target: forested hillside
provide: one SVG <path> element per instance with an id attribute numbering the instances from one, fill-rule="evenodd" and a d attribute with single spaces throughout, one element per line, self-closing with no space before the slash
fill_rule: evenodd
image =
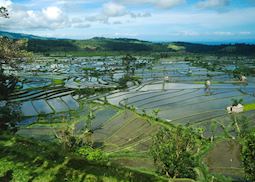
<path id="1" fill-rule="evenodd" d="M 160 43 L 138 40 L 139 39 L 116 38 L 109 38 L 97 37 L 90 39 L 82 40 L 60 39 L 41 37 L 31 35 L 15 33 L 7 32 L 0 31 L 0 36 L 4 36 L 8 37 L 12 39 L 28 39 L 28 51 L 39 53 L 58 52 L 68 52 L 72 51 L 87 52 L 119 52 L 123 51 L 134 52 L 186 52 L 190 53 L 213 54 L 223 54 L 246 55 L 255 55 L 255 44 L 232 44 L 212 45 L 192 43 L 182 42 L 168 42 Z"/>

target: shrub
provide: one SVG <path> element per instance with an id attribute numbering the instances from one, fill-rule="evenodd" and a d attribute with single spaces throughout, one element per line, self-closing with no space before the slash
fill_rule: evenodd
<path id="1" fill-rule="evenodd" d="M 93 149 L 93 148 L 88 146 L 84 146 L 84 147 L 79 148 L 77 151 L 78 154 L 85 157 L 87 160 L 92 161 L 102 161 L 107 160 L 107 156 L 99 149 Z"/>
<path id="2" fill-rule="evenodd" d="M 172 178 L 189 178 L 196 179 L 196 173 L 194 169 L 199 166 L 198 152 L 200 147 L 200 143 L 198 141 L 199 136 L 195 134 L 193 130 L 186 128 L 177 127 L 172 129 L 162 128 L 160 130 L 153 139 L 153 145 L 152 143 L 151 153 L 154 159 L 154 162 L 160 173 L 165 174 Z"/>
<path id="3" fill-rule="evenodd" d="M 64 80 L 58 79 L 54 79 L 53 82 L 54 85 L 63 85 L 64 84 Z"/>
<path id="4" fill-rule="evenodd" d="M 16 127 L 16 123 L 21 120 L 21 115 L 20 106 L 15 104 L 7 104 L 4 106 L 2 108 L 0 104 L 0 131 L 3 130 L 9 130 L 15 132 L 16 132 L 17 128 Z"/>
<path id="5" fill-rule="evenodd" d="M 244 168 L 246 174 L 248 179 L 252 180 L 250 181 L 255 181 L 255 130 L 253 130 L 253 131 L 247 134 L 243 137 L 242 144 L 242 161 Z"/>
<path id="6" fill-rule="evenodd" d="M 242 103 L 243 101 L 243 99 L 238 99 L 240 100 L 236 99 L 232 99 L 232 106 L 237 106 L 237 105 Z"/>

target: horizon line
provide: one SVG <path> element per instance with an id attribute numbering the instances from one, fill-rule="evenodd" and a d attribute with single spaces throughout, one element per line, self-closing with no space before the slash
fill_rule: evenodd
<path id="1" fill-rule="evenodd" d="M 74 38 L 56 37 L 50 36 L 44 35 L 46 36 L 33 34 L 27 33 L 16 32 L 5 30 L 0 30 L 0 32 L 10 33 L 11 34 L 20 34 L 26 36 L 34 36 L 34 37 L 50 39 L 57 40 L 88 40 L 96 38 L 113 39 L 128 39 L 132 40 L 132 39 L 136 40 L 149 42 L 156 43 L 174 43 L 178 42 L 189 43 L 200 44 L 211 45 L 215 45 L 234 44 L 246 44 L 255 45 L 255 37 L 254 39 L 244 40 L 222 40 L 224 41 L 216 40 L 174 40 L 152 40 L 139 38 L 131 37 L 114 37 L 100 36 L 96 36 L 88 38 Z M 35 40 L 37 39 L 35 38 L 34 38 Z"/>

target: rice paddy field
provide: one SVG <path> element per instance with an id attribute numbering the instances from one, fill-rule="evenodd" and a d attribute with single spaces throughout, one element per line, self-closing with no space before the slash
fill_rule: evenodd
<path id="1" fill-rule="evenodd" d="M 211 129 L 212 122 L 216 122 L 216 135 L 223 138 L 226 129 L 233 130 L 231 116 L 225 109 L 231 105 L 234 99 L 243 99 L 244 111 L 238 115 L 247 117 L 249 127 L 255 127 L 255 79 L 254 75 L 247 76 L 248 83 L 241 82 L 232 75 L 223 70 L 211 70 L 188 61 L 181 56 L 155 60 L 150 57 L 138 57 L 135 66 L 134 75 L 140 79 L 140 83 L 134 82 L 124 89 L 118 87 L 118 80 L 125 74 L 125 69 L 121 61 L 121 57 L 53 58 L 42 57 L 30 65 L 21 64 L 23 71 L 15 73 L 21 80 L 15 92 L 11 94 L 9 102 L 17 103 L 23 116 L 18 125 L 17 135 L 41 140 L 56 141 L 56 132 L 67 124 L 74 125 L 76 134 L 82 132 L 87 126 L 88 113 L 92 110 L 95 116 L 91 122 L 93 133 L 91 137 L 94 146 L 101 149 L 107 153 L 113 162 L 128 167 L 145 171 L 156 172 L 153 161 L 149 154 L 152 138 L 162 125 L 180 125 L 203 129 L 205 138 L 209 138 L 214 134 Z M 210 171 L 233 177 L 234 172 L 238 171 L 237 177 L 244 176 L 238 152 L 241 148 L 236 144 L 224 140 L 214 145 L 204 160 Z M 84 91 L 91 89 L 112 89 L 107 92 L 88 95 Z M 227 160 L 230 155 L 236 156 L 232 162 L 219 163 L 218 156 L 222 154 L 222 161 Z M 207 79 L 211 80 L 209 94 L 204 84 Z M 233 69 L 231 61 L 224 63 L 227 69 Z M 151 121 L 151 117 L 159 118 L 161 122 Z M 6 68 L 7 72 L 13 73 L 12 71 Z M 227 144 L 233 146 L 228 148 Z"/>
<path id="2" fill-rule="evenodd" d="M 128 92 L 121 92 L 112 94 L 108 96 L 108 101 L 115 105 L 126 105 L 134 107 L 139 113 L 147 112 L 145 113 L 152 116 L 155 109 L 159 109 L 158 117 L 173 124 L 180 125 L 205 126 L 204 125 L 212 120 L 223 121 L 230 117 L 226 110 L 226 108 L 232 103 L 232 99 L 243 99 L 243 104 L 247 105 L 255 102 L 255 97 L 247 91 L 255 88 L 253 85 L 243 87 L 242 85 L 222 84 L 216 84 L 211 86 L 211 94 L 207 95 L 204 90 L 204 86 L 200 84 L 176 83 L 166 83 L 163 90 L 163 83 L 155 81 L 145 84 Z M 250 118 L 250 122 L 254 125 L 254 111 L 243 113 L 243 114 Z"/>

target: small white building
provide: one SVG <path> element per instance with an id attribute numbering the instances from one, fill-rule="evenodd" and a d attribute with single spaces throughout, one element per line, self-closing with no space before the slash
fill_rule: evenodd
<path id="1" fill-rule="evenodd" d="M 170 80 L 169 76 L 165 76 L 164 79 L 165 82 L 169 82 Z"/>
<path id="2" fill-rule="evenodd" d="M 244 106 L 241 104 L 236 105 L 238 106 L 231 106 L 227 107 L 227 110 L 229 114 L 234 113 L 240 113 L 244 111 Z"/>
<path id="3" fill-rule="evenodd" d="M 211 81 L 209 80 L 208 79 L 205 83 L 206 86 L 209 87 L 211 86 Z"/>
<path id="4" fill-rule="evenodd" d="M 243 74 L 240 78 L 241 81 L 243 82 L 247 82 L 247 76 L 246 78 Z"/>

